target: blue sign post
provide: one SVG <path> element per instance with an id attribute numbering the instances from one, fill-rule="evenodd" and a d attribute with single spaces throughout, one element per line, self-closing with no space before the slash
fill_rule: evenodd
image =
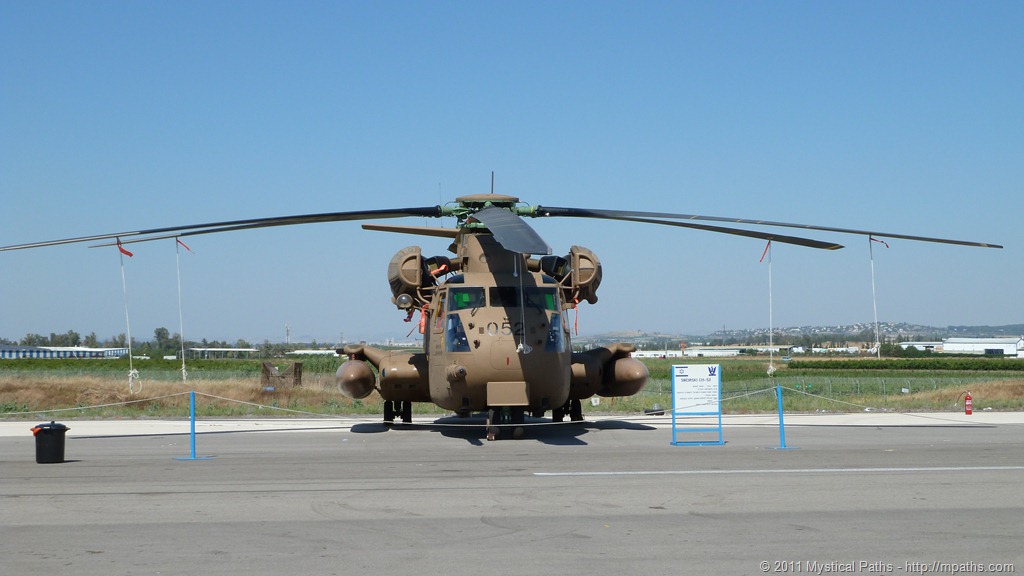
<path id="1" fill-rule="evenodd" d="M 721 391 L 721 365 L 697 364 L 699 365 L 673 365 L 672 370 L 672 386 L 673 404 L 672 413 L 673 445 L 725 445 L 722 426 Z M 717 416 L 717 427 L 699 426 L 683 427 L 682 418 L 699 416 Z M 681 441 L 679 435 L 684 433 L 717 433 L 717 440 L 701 440 Z"/>

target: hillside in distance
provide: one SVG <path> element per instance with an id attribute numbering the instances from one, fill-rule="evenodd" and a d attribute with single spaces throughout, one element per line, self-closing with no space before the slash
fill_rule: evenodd
<path id="1" fill-rule="evenodd" d="M 574 338 L 574 342 L 600 344 L 618 341 L 634 343 L 641 347 L 678 347 L 679 342 L 713 344 L 767 343 L 770 331 L 766 328 L 720 330 L 709 334 L 663 333 L 650 333 L 638 330 L 614 332 L 595 335 L 581 335 Z M 1018 337 L 1024 336 L 1024 324 L 1011 324 L 999 326 L 952 326 L 940 327 L 908 323 L 880 322 L 878 326 L 879 336 L 883 341 L 936 341 L 954 337 L 987 338 Z M 844 325 L 781 327 L 774 328 L 772 338 L 778 342 L 809 338 L 815 341 L 826 341 L 843 340 L 854 342 L 870 342 L 874 340 L 874 322 Z"/>

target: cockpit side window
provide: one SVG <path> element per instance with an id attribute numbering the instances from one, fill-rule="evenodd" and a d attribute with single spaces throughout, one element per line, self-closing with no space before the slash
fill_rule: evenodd
<path id="1" fill-rule="evenodd" d="M 443 320 L 446 310 L 448 292 L 443 290 L 442 290 L 438 297 L 439 302 L 436 319 L 434 319 L 433 332 L 440 332 L 443 325 Z"/>
<path id="2" fill-rule="evenodd" d="M 566 349 L 565 338 L 560 314 L 553 314 L 551 320 L 545 344 L 545 351 L 550 352 L 565 352 Z"/>
<path id="3" fill-rule="evenodd" d="M 450 352 L 470 352 L 470 347 L 469 342 L 460 317 L 455 312 L 447 316 L 445 335 L 446 350 Z"/>
<path id="4" fill-rule="evenodd" d="M 453 287 L 449 289 L 449 311 L 478 308 L 484 306 L 484 289 L 481 287 Z"/>

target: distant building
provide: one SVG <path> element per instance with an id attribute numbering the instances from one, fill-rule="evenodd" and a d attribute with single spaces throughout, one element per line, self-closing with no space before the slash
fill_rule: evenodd
<path id="1" fill-rule="evenodd" d="M 732 357 L 740 355 L 742 349 L 735 347 L 689 347 L 684 352 L 685 357 Z"/>
<path id="2" fill-rule="evenodd" d="M 196 347 L 186 349 L 189 356 L 193 358 L 201 358 L 205 359 L 212 358 L 248 358 L 250 354 L 259 352 L 259 350 L 254 348 L 229 348 Z"/>
<path id="3" fill-rule="evenodd" d="M 1024 358 L 1024 337 L 1018 338 L 948 338 L 940 342 L 900 342 L 899 344 L 904 350 L 912 347 L 922 351 L 929 351 L 950 354 L 971 354 L 997 356 L 1004 356 Z"/>
<path id="4" fill-rule="evenodd" d="M 683 356 L 683 351 L 679 350 L 638 350 L 631 353 L 632 358 L 677 358 Z"/>
<path id="5" fill-rule="evenodd" d="M 914 348 L 921 351 L 939 352 L 943 350 L 943 342 L 925 341 L 918 342 L 912 341 L 900 342 L 899 345 L 902 349 Z"/>
<path id="6" fill-rule="evenodd" d="M 128 354 L 128 348 L 97 348 L 75 347 L 48 347 L 26 346 L 0 346 L 0 359 L 44 358 L 48 359 L 61 358 L 117 358 Z"/>
<path id="7" fill-rule="evenodd" d="M 972 354 L 1002 356 L 1011 356 L 1024 358 L 1024 337 L 1016 338 L 949 338 L 944 340 L 942 344 L 942 351 L 946 353 L 961 354 Z"/>

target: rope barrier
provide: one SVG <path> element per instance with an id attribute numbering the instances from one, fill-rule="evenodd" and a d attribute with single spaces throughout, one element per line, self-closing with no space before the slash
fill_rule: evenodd
<path id="1" fill-rule="evenodd" d="M 804 391 L 782 386 L 783 389 L 798 393 L 806 396 L 824 399 L 833 402 L 861 408 L 865 411 L 876 411 L 882 413 L 896 414 L 929 420 L 943 421 L 960 423 L 960 420 L 930 416 L 909 412 L 901 412 L 884 408 L 880 408 L 848 402 L 810 393 Z"/>
<path id="2" fill-rule="evenodd" d="M 200 392 L 196 392 L 196 395 L 228 402 L 256 407 L 262 409 L 276 410 L 286 412 L 322 417 L 328 417 L 333 418 L 339 416 L 337 415 L 311 412 L 279 407 L 275 406 L 271 406 L 245 401 L 227 398 Z"/>
<path id="3" fill-rule="evenodd" d="M 882 408 L 876 408 L 868 406 L 840 400 L 807 392 L 805 391 L 783 386 L 782 389 L 787 390 L 801 394 L 805 396 L 823 399 L 834 403 L 843 404 L 867 410 L 878 410 L 884 412 L 888 412 L 889 410 Z"/>
<path id="4" fill-rule="evenodd" d="M 768 393 L 768 392 L 773 390 L 773 388 L 767 388 L 758 390 L 751 392 L 733 396 L 728 397 L 723 399 L 723 402 L 733 400 L 739 399 L 756 395 Z"/>
<path id="5" fill-rule="evenodd" d="M 182 392 L 151 398 L 139 399 L 120 402 L 69 408 L 64 408 L 28 411 L 16 412 L 3 412 L 3 416 L 30 415 L 35 415 L 61 412 L 78 411 L 127 405 L 145 402 L 148 402 L 181 396 L 189 394 L 189 392 Z"/>
<path id="6" fill-rule="evenodd" d="M 64 412 L 82 411 L 128 405 L 155 401 L 187 395 L 194 392 L 181 392 L 150 398 L 142 398 L 120 402 L 65 408 L 11 412 L 2 412 L 1 416 L 14 416 L 35 415 Z M 194 391 L 195 395 L 226 402 L 254 407 L 263 410 L 272 410 L 321 418 L 335 418 L 352 415 L 313 412 L 262 404 Z M 959 423 L 959 420 L 906 412 L 901 412 L 843 401 L 780 385 L 779 388 L 800 394 L 858 408 L 862 410 L 916 417 L 922 419 L 953 422 Z M 626 422 L 647 422 L 663 420 L 665 415 L 684 412 L 699 405 L 661 410 L 662 415 L 642 415 L 617 417 L 616 420 Z M 524 427 L 592 424 L 596 421 L 587 419 L 580 421 L 551 422 L 547 421 L 512 424 L 491 423 L 491 427 Z M 444 423 L 434 421 L 427 423 L 399 423 L 407 427 L 479 427 L 480 423 L 466 424 Z M 725 402 L 776 391 L 776 386 L 728 397 L 721 400 Z"/>

